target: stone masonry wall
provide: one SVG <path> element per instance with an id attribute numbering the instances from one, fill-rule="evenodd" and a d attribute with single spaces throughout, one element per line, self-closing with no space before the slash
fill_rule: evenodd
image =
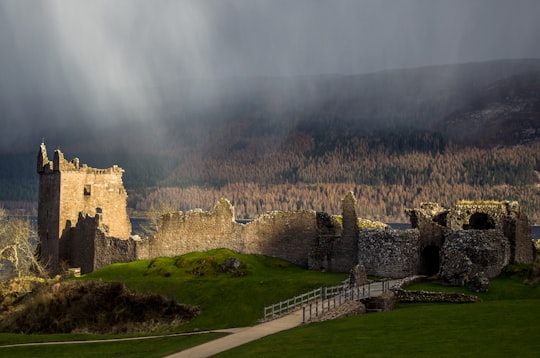
<path id="1" fill-rule="evenodd" d="M 61 220 L 70 221 L 75 225 L 80 211 L 88 214 L 94 216 L 98 207 L 105 215 L 105 223 L 109 228 L 110 234 L 122 238 L 129 238 L 131 231 L 131 226 L 126 208 L 127 200 L 127 195 L 123 187 L 122 180 L 122 171 L 113 169 L 105 170 L 99 173 L 93 170 L 81 168 L 81 170 L 67 171 L 61 173 L 61 207 L 60 216 Z"/>
<path id="2" fill-rule="evenodd" d="M 156 235 L 138 244 L 137 252 L 138 258 L 151 258 L 159 256 L 174 256 L 196 251 L 204 251 L 220 248 L 227 248 L 241 253 L 260 254 L 282 258 L 307 268 L 309 247 L 317 234 L 316 212 L 310 211 L 286 212 L 270 212 L 260 216 L 257 220 L 247 224 L 239 224 L 234 221 L 234 209 L 228 200 L 223 199 L 209 212 L 198 210 L 187 212 L 177 212 L 164 215 L 162 219 L 162 223 Z"/>
<path id="3" fill-rule="evenodd" d="M 127 239 L 118 238 L 106 235 L 104 231 L 99 231 L 95 243 L 94 266 L 94 270 L 114 263 L 123 262 L 129 262 L 137 259 L 137 247 L 138 241 L 131 238 L 126 240 Z"/>
<path id="4" fill-rule="evenodd" d="M 482 272 L 489 278 L 493 278 L 497 276 L 501 273 L 502 268 L 510 262 L 510 248 L 509 239 L 502 234 L 499 230 L 458 230 L 447 233 L 441 254 L 442 255 L 440 274 L 442 279 L 450 282 L 456 278 L 455 276 L 464 276 L 459 279 L 466 283 L 476 274 Z"/>
<path id="5" fill-rule="evenodd" d="M 419 247 L 420 245 L 420 235 L 418 230 L 414 229 L 407 230 L 379 229 L 363 229 L 359 231 L 358 250 L 358 263 L 364 266 L 368 275 L 372 275 L 386 277 L 399 278 L 417 274 L 420 263 Z"/>
<path id="6" fill-rule="evenodd" d="M 103 224 L 103 214 L 99 213 L 94 216 L 81 214 L 76 226 L 70 229 L 70 233 L 62 243 L 65 247 L 64 250 L 70 254 L 65 257 L 71 267 L 80 267 L 82 275 L 113 263 L 134 261 L 137 257 L 136 252 L 138 240 L 130 239 L 122 239 L 113 237 L 109 235 L 109 228 Z"/>
<path id="7" fill-rule="evenodd" d="M 99 224 L 95 217 L 84 215 L 81 212 L 76 226 L 70 229 L 69 235 L 65 235 L 65 238 L 60 241 L 63 253 L 64 251 L 63 260 L 66 260 L 70 267 L 80 267 L 83 274 L 94 270 L 94 258 L 95 254 L 94 243 L 99 235 L 100 233 L 98 229 Z"/>
<path id="8" fill-rule="evenodd" d="M 324 212 L 316 212 L 317 228 L 317 238 L 312 242 L 310 250 L 308 254 L 308 268 L 313 270 L 326 271 L 335 271 L 334 263 L 336 263 L 334 246 L 341 237 L 342 229 L 342 224 L 334 217 Z M 353 266 L 356 264 L 356 257 L 355 259 Z"/>
<path id="9" fill-rule="evenodd" d="M 241 253 L 261 254 L 281 258 L 304 267 L 308 267 L 308 255 L 311 246 L 317 235 L 317 228 L 316 211 L 305 211 L 283 212 L 270 212 L 262 215 L 253 222 L 241 226 L 240 230 L 239 241 L 243 243 Z"/>
<path id="10" fill-rule="evenodd" d="M 225 200 L 221 200 L 211 211 L 194 210 L 187 212 L 174 212 L 163 215 L 161 224 L 157 233 L 139 244 L 138 253 L 138 258 L 152 258 L 162 256 L 174 256 L 196 251 L 203 251 L 220 248 L 228 248 L 235 251 L 241 252 L 243 244 L 240 239 L 241 224 L 234 222 L 234 210 L 231 204 Z"/>
<path id="11" fill-rule="evenodd" d="M 521 263 L 532 263 L 533 259 L 533 249 L 531 232 L 526 214 L 522 212 L 520 205 L 516 202 L 504 201 L 500 202 L 459 203 L 448 213 L 448 226 L 451 230 L 472 229 L 496 229 L 502 231 L 509 240 L 510 244 L 510 262 Z M 478 220 L 480 218 L 485 220 Z"/>
<path id="12" fill-rule="evenodd" d="M 522 211 L 520 206 L 514 202 L 509 204 L 511 209 L 505 219 L 505 235 L 508 233 L 512 239 L 511 243 L 513 251 L 513 257 L 510 258 L 514 261 L 512 262 L 523 263 L 532 263 L 534 260 L 534 245 L 532 239 L 532 234 L 527 215 Z"/>

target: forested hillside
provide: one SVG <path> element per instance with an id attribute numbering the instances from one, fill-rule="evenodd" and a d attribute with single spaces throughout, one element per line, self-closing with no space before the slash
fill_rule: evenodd
<path id="1" fill-rule="evenodd" d="M 146 195 L 132 195 L 131 202 L 136 209 L 143 210 L 161 203 L 180 210 L 186 210 L 197 207 L 209 209 L 222 197 L 229 198 L 235 207 L 238 218 L 253 217 L 268 210 L 290 210 L 309 209 L 340 213 L 340 204 L 347 191 L 353 190 L 359 202 L 359 215 L 388 222 L 402 222 L 407 220 L 403 209 L 418 205 L 424 201 L 435 201 L 449 207 L 461 199 L 478 200 L 518 200 L 537 223 L 540 210 L 540 193 L 538 174 L 540 167 L 540 143 L 496 149 L 463 148 L 447 145 L 437 150 L 424 151 L 414 150 L 396 152 L 379 143 L 372 143 L 373 138 L 367 139 L 360 138 L 345 146 L 338 146 L 333 150 L 320 155 L 313 155 L 311 149 L 304 152 L 272 152 L 259 158 L 247 155 L 242 162 L 226 156 L 215 158 L 191 158 L 189 162 L 179 166 L 163 183 L 162 187 L 154 189 Z"/>

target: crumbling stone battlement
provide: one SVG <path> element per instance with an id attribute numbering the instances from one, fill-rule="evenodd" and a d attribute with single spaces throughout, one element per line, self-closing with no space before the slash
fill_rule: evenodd
<path id="1" fill-rule="evenodd" d="M 54 154 L 53 161 L 49 161 L 45 144 L 42 143 L 40 147 L 40 151 L 38 155 L 38 160 L 37 169 L 38 173 L 48 173 L 62 171 L 76 171 L 83 172 L 87 174 L 103 174 L 122 173 L 125 171 L 116 165 L 105 169 L 99 169 L 90 167 L 86 164 L 80 165 L 80 161 L 79 158 L 74 158 L 70 161 L 66 160 L 63 153 L 59 150 L 55 150 Z"/>

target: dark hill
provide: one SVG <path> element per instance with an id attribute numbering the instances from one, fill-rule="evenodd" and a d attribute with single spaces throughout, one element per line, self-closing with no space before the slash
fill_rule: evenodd
<path id="1" fill-rule="evenodd" d="M 462 108 L 446 117 L 440 129 L 450 138 L 456 142 L 465 144 L 492 147 L 499 145 L 511 145 L 528 143 L 540 139 L 540 71 L 533 71 L 511 76 L 489 84 L 481 91 L 474 93 Z"/>
<path id="2" fill-rule="evenodd" d="M 173 114 L 179 109 L 174 90 L 167 94 L 169 106 L 164 111 L 169 114 L 163 124 L 168 135 L 173 137 L 168 143 L 177 150 L 184 146 L 199 149 L 209 154 L 226 149 L 233 151 L 243 147 L 252 148 L 251 142 L 259 143 L 273 150 L 275 144 L 280 144 L 294 132 L 305 132 L 317 141 L 321 137 L 335 136 L 338 141 L 353 136 L 385 136 L 389 133 L 411 133 L 415 131 L 427 131 L 441 134 L 447 139 L 461 144 L 489 146 L 518 144 L 536 139 L 538 135 L 530 129 L 536 128 L 538 100 L 538 78 L 540 74 L 540 60 L 507 60 L 482 63 L 474 63 L 388 71 L 362 75 L 289 78 L 260 78 L 223 81 L 215 86 L 228 89 L 225 94 L 204 109 L 199 108 L 194 112 L 195 124 L 186 125 L 180 117 Z M 475 117 L 479 126 L 466 126 L 471 115 Z M 491 127 L 504 128 L 504 132 L 494 137 Z M 488 109 L 504 107 L 504 119 L 497 112 Z"/>

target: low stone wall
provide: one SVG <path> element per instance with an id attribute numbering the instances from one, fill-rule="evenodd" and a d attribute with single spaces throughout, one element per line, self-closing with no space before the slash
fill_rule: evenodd
<path id="1" fill-rule="evenodd" d="M 411 291 L 400 289 L 392 289 L 397 298 L 399 302 L 408 303 L 417 303 L 421 302 L 430 303 L 440 302 L 459 303 L 472 303 L 482 301 L 479 297 L 473 295 L 469 295 L 458 293 L 433 292 L 427 291 Z"/>

